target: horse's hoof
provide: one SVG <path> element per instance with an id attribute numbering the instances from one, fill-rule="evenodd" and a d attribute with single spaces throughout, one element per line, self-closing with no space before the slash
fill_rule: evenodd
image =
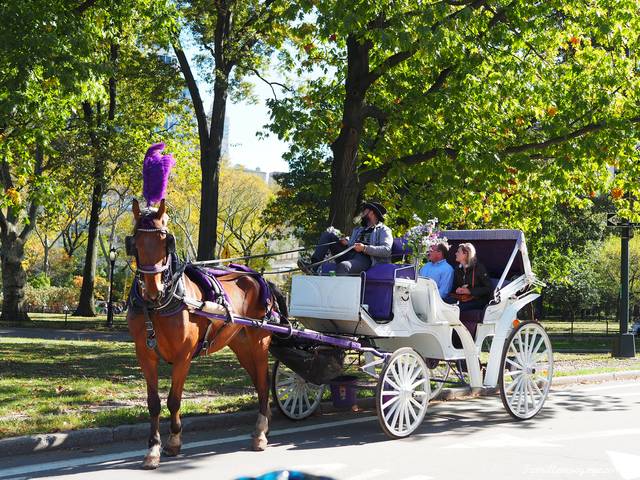
<path id="1" fill-rule="evenodd" d="M 261 437 L 257 437 L 253 438 L 253 444 L 252 446 L 254 451 L 264 451 L 268 445 L 268 441 L 266 437 L 260 436 Z"/>
<path id="2" fill-rule="evenodd" d="M 160 462 L 160 445 L 156 444 L 151 447 L 148 452 L 143 461 L 142 468 L 147 470 L 154 469 L 158 469 Z"/>
<path id="3" fill-rule="evenodd" d="M 182 444 L 181 437 L 181 432 L 176 433 L 178 434 L 171 433 L 166 444 L 164 445 L 163 452 L 164 455 L 171 457 L 177 456 L 180 452 Z"/>
<path id="4" fill-rule="evenodd" d="M 169 457 L 173 457 L 179 455 L 179 454 L 181 450 L 181 446 L 179 445 L 177 446 L 167 446 L 163 447 L 163 454 Z"/>
<path id="5" fill-rule="evenodd" d="M 145 457 L 145 458 L 142 465 L 142 468 L 146 470 L 151 470 L 156 469 L 159 467 L 160 461 L 160 457 L 158 456 L 149 456 L 149 455 Z"/>

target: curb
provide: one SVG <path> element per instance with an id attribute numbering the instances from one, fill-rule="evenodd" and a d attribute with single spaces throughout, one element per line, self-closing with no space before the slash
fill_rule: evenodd
<path id="1" fill-rule="evenodd" d="M 149 430 L 149 423 L 85 429 L 58 433 L 30 435 L 0 439 L 0 458 L 5 457 L 62 449 L 83 448 L 111 443 L 143 439 L 147 437 Z M 252 425 L 256 419 L 256 411 L 186 417 L 182 418 L 183 432 L 209 430 L 240 425 Z M 640 370 L 634 370 L 578 376 L 555 377 L 551 383 L 554 386 L 640 379 Z M 465 387 L 459 388 L 443 389 L 437 400 L 446 401 L 469 397 L 489 396 L 498 393 L 498 388 L 486 388 L 474 389 Z M 323 402 L 320 407 L 321 413 L 345 412 L 344 410 L 336 409 L 331 402 Z M 358 401 L 360 407 L 375 407 L 375 398 L 365 398 Z M 162 435 L 169 434 L 169 420 L 161 422 L 160 429 Z M 274 408 L 273 413 L 281 418 L 281 414 Z"/>

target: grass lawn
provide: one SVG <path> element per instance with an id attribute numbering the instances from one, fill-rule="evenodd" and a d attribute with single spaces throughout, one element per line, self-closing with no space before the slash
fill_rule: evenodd
<path id="1" fill-rule="evenodd" d="M 598 321 L 575 321 L 573 324 L 573 334 L 576 335 L 588 334 L 603 335 L 619 334 L 619 322 L 616 320 L 609 320 L 608 324 L 603 320 Z M 543 319 L 541 322 L 549 334 L 571 334 L 571 322 L 566 320 L 547 320 Z"/>
<path id="2" fill-rule="evenodd" d="M 138 367 L 132 343 L 120 342 L 62 341 L 0 337 L 0 437 L 134 423 L 147 420 L 146 391 L 144 379 Z M 257 403 L 249 378 L 236 361 L 235 356 L 228 348 L 214 355 L 197 359 L 193 364 L 186 385 L 181 411 L 185 414 L 198 414 L 224 412 L 255 408 Z M 170 383 L 170 366 L 162 364 L 160 385 L 163 407 L 162 416 L 167 417 L 166 399 Z"/>
<path id="3" fill-rule="evenodd" d="M 0 338 L 0 438 L 35 433 L 44 433 L 90 427 L 111 426 L 147 421 L 146 394 L 144 379 L 138 367 L 132 344 L 123 342 L 81 341 Z M 256 397 L 248 377 L 228 348 L 211 356 L 197 359 L 193 364 L 186 385 L 181 412 L 186 415 L 226 412 L 256 408 Z M 616 370 L 640 369 L 640 355 L 634 359 L 616 360 L 605 354 L 555 353 L 555 376 L 595 373 Z M 162 363 L 160 389 L 164 405 L 169 388 L 170 366 Z M 167 419 L 168 409 L 163 405 L 162 417 Z M 363 396 L 369 396 L 370 392 L 362 391 Z"/>

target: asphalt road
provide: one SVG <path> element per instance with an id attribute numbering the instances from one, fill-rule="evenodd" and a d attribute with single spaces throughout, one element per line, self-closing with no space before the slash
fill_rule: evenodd
<path id="1" fill-rule="evenodd" d="M 256 475 L 278 469 L 297 469 L 342 480 L 395 479 L 399 480 L 458 479 L 611 479 L 640 480 L 640 382 L 613 382 L 589 385 L 575 385 L 553 390 L 543 411 L 532 421 L 514 422 L 504 410 L 498 397 L 487 397 L 432 404 L 422 427 L 411 438 L 389 441 L 380 430 L 376 417 L 367 412 L 318 416 L 295 424 L 282 419 L 274 422 L 270 436 L 270 447 L 263 453 L 248 451 L 248 428 L 185 435 L 183 453 L 175 459 L 165 459 L 157 471 L 144 471 L 139 468 L 146 443 L 111 445 L 96 449 L 50 452 L 0 460 L 0 480 L 45 477 L 72 479 L 141 479 L 170 477 L 180 479 L 232 479 L 242 475 Z"/>

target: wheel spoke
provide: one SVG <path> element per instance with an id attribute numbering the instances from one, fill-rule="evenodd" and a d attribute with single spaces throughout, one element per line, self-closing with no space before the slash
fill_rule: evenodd
<path id="1" fill-rule="evenodd" d="M 515 402 L 516 398 L 519 400 L 521 395 L 521 385 L 524 377 L 522 376 L 521 376 L 512 383 L 513 394 L 510 403 L 513 407 L 513 402 Z"/>
<path id="2" fill-rule="evenodd" d="M 410 398 L 410 403 L 411 403 L 417 407 L 420 411 L 423 407 L 423 404 L 419 403 L 415 398 Z"/>
<path id="3" fill-rule="evenodd" d="M 509 352 L 512 353 L 516 360 L 519 365 L 524 365 L 524 362 L 521 356 L 520 351 L 516 349 L 515 342 L 516 338 L 514 337 L 509 348 Z"/>
<path id="4" fill-rule="evenodd" d="M 536 390 L 541 399 L 544 398 L 545 395 L 544 394 L 535 381 L 532 381 L 531 383 L 532 387 Z"/>
<path id="5" fill-rule="evenodd" d="M 524 381 L 524 377 L 521 377 L 522 379 L 519 386 L 517 391 L 518 395 L 518 399 L 517 408 L 516 406 L 517 411 L 521 411 L 523 402 L 525 398 L 524 392 L 525 386 Z"/>
<path id="6" fill-rule="evenodd" d="M 412 424 L 418 419 L 419 415 L 419 413 L 415 411 L 411 404 L 414 402 L 408 402 L 407 405 L 407 410 L 410 414 L 412 418 L 412 420 L 411 420 L 407 417 L 408 425 Z"/>
<path id="7" fill-rule="evenodd" d="M 398 419 L 398 426 L 397 430 L 401 433 L 404 429 L 405 420 L 406 414 L 406 401 L 405 403 L 404 401 L 399 410 L 400 413 Z"/>
<path id="8" fill-rule="evenodd" d="M 393 388 L 398 391 L 402 390 L 401 389 L 399 385 L 391 380 L 388 376 L 384 379 L 386 383 L 387 383 Z"/>
<path id="9" fill-rule="evenodd" d="M 389 369 L 390 371 L 392 376 L 394 377 L 396 384 L 392 384 L 396 389 L 400 390 L 402 389 L 398 386 L 404 382 L 398 377 L 399 373 L 400 372 L 396 372 L 396 368 L 398 368 L 398 364 L 396 361 Z M 386 379 L 390 380 L 388 377 Z"/>
<path id="10" fill-rule="evenodd" d="M 297 380 L 293 377 L 287 377 L 287 378 L 277 381 L 277 385 L 282 386 L 290 385 L 291 384 L 295 382 Z"/>
<path id="11" fill-rule="evenodd" d="M 382 408 L 383 410 L 385 409 L 393 403 L 399 400 L 399 396 L 395 396 L 393 397 L 385 402 L 386 403 L 382 404 Z"/>
<path id="12" fill-rule="evenodd" d="M 505 363 L 509 363 L 511 365 L 515 367 L 519 370 L 521 370 L 523 369 L 523 365 L 520 364 L 511 360 L 510 358 L 505 358 Z"/>
<path id="13" fill-rule="evenodd" d="M 419 366 L 420 365 L 416 365 L 418 368 L 415 368 L 411 375 L 409 379 L 408 384 L 412 384 L 422 373 L 421 367 L 420 369 Z"/>
<path id="14" fill-rule="evenodd" d="M 383 412 L 386 422 L 389 423 L 389 417 L 391 417 L 398 408 L 401 402 L 396 402 L 398 403 L 393 404 L 387 412 Z"/>
<path id="15" fill-rule="evenodd" d="M 292 401 L 294 397 L 293 395 L 289 395 L 285 402 L 284 401 L 283 408 L 288 411 L 289 411 L 288 408 L 289 405 Z"/>
<path id="16" fill-rule="evenodd" d="M 521 381 L 522 377 L 520 374 L 517 378 L 513 379 L 505 389 L 505 393 L 507 393 L 514 389 L 518 384 Z"/>
<path id="17" fill-rule="evenodd" d="M 544 336 L 541 336 L 540 340 L 539 340 L 537 345 L 532 349 L 531 354 L 531 361 L 535 361 L 534 360 L 538 354 L 538 350 L 541 348 L 539 347 L 545 343 L 545 341 Z"/>
<path id="18" fill-rule="evenodd" d="M 505 376 L 509 376 L 514 377 L 514 376 L 522 374 L 523 371 L 521 370 L 505 370 L 503 374 Z"/>
<path id="19" fill-rule="evenodd" d="M 398 396 L 399 394 L 399 392 L 398 391 L 388 390 L 383 390 L 382 392 L 382 396 Z"/>
<path id="20" fill-rule="evenodd" d="M 398 419 L 404 405 L 402 403 L 404 402 L 398 402 L 398 407 L 395 411 L 391 422 L 390 425 L 392 428 L 397 429 Z"/>
<path id="21" fill-rule="evenodd" d="M 410 386 L 409 390 L 415 390 L 418 386 L 423 385 L 426 381 L 427 380 L 426 378 L 422 378 L 414 383 Z"/>

